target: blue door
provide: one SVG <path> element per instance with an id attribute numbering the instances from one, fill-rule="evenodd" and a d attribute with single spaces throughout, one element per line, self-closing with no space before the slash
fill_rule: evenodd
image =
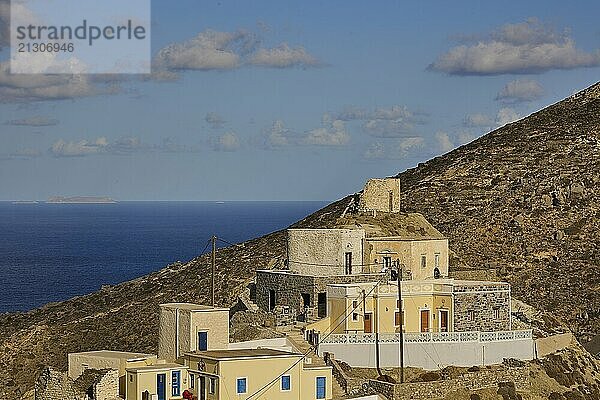
<path id="1" fill-rule="evenodd" d="M 158 374 L 157 377 L 157 390 L 158 400 L 166 400 L 166 374 Z"/>
<path id="2" fill-rule="evenodd" d="M 316 398 L 319 399 L 325 399 L 326 397 L 326 377 L 317 377 L 316 380 Z"/>
<path id="3" fill-rule="evenodd" d="M 207 342 L 207 332 L 198 332 L 198 346 L 197 346 L 199 351 L 206 351 L 208 343 Z"/>

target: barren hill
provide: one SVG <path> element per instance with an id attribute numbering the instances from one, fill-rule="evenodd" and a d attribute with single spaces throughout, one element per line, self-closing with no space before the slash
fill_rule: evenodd
<path id="1" fill-rule="evenodd" d="M 471 267 L 496 267 L 500 276 L 512 283 L 514 296 L 540 309 L 550 311 L 562 318 L 583 342 L 600 333 L 600 82 L 577 94 L 514 123 L 507 125 L 449 153 L 401 173 L 402 200 L 407 211 L 414 210 L 420 212 L 449 239 L 450 247 Z"/>
<path id="2" fill-rule="evenodd" d="M 449 237 L 451 249 L 471 266 L 497 267 L 500 274 L 512 282 L 515 296 L 539 308 L 552 311 L 567 321 L 580 337 L 585 339 L 600 331 L 600 208 L 598 204 L 600 192 L 600 83 L 580 93 L 517 122 L 501 128 L 471 143 L 401 174 L 405 210 L 420 212 L 443 234 Z M 209 297 L 209 257 L 201 256 L 187 263 L 171 265 L 153 274 L 90 294 L 28 312 L 0 315 L 0 399 L 13 400 L 31 388 L 37 374 L 45 364 L 66 369 L 68 352 L 108 348 L 116 350 L 155 352 L 157 342 L 157 305 L 163 302 L 178 301 L 205 302 Z M 269 267 L 284 255 L 284 233 L 280 231 L 218 252 L 218 300 L 221 305 L 231 305 L 256 269 Z M 329 226 L 339 218 L 349 201 L 349 197 L 332 204 L 295 225 L 299 227 Z"/>

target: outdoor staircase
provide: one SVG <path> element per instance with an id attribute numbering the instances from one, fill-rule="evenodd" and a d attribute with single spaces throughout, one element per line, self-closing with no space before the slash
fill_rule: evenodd
<path id="1" fill-rule="evenodd" d="M 284 331 L 284 332 L 294 348 L 299 352 L 303 354 L 307 354 L 307 360 L 310 359 L 310 365 L 317 366 L 322 366 L 326 365 L 324 359 L 316 354 L 309 343 L 305 339 L 302 331 L 303 325 L 298 325 Z M 346 398 L 346 394 L 335 377 L 332 379 L 332 395 L 334 400 L 344 399 Z"/>
<path id="2" fill-rule="evenodd" d="M 238 298 L 239 300 L 247 309 L 248 310 L 252 312 L 257 312 L 259 309 L 258 305 L 251 300 L 250 291 L 250 289 L 251 288 L 247 287 L 239 294 Z"/>

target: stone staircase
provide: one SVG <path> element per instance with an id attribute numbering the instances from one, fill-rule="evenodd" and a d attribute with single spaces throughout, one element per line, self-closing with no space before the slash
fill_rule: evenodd
<path id="1" fill-rule="evenodd" d="M 305 340 L 303 330 L 303 323 L 290 328 L 282 327 L 282 330 L 286 335 L 288 339 L 296 350 L 297 351 L 303 354 L 307 354 L 305 361 L 307 365 L 314 366 L 325 366 L 326 364 L 323 358 L 316 354 L 309 343 Z M 332 395 L 334 400 L 343 399 L 347 398 L 345 392 L 335 377 L 332 379 Z"/>
<path id="2" fill-rule="evenodd" d="M 258 305 L 251 300 L 250 292 L 250 288 L 246 287 L 239 295 L 238 297 L 239 301 L 243 303 L 246 308 L 250 311 L 255 312 L 257 312 L 259 309 Z"/>

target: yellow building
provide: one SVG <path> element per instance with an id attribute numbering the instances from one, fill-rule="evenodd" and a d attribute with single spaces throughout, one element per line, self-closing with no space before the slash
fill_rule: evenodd
<path id="1" fill-rule="evenodd" d="M 186 366 L 174 363 L 168 363 L 159 360 L 156 364 L 152 365 L 126 368 L 126 400 L 178 400 L 183 399 L 183 392 L 189 384 L 189 380 Z"/>
<path id="2" fill-rule="evenodd" d="M 399 307 L 397 281 L 379 285 L 375 283 L 345 284 L 336 284 L 328 285 L 327 290 L 328 306 L 327 310 L 328 320 L 316 322 L 314 327 L 310 325 L 306 328 L 318 330 L 323 334 L 331 330 L 335 333 L 399 333 L 401 324 L 404 332 L 448 332 L 453 331 L 453 307 L 452 296 L 453 288 L 451 280 L 425 280 L 421 281 L 402 281 L 402 313 Z"/>
<path id="3" fill-rule="evenodd" d="M 159 330 L 158 357 L 173 362 L 177 361 L 187 352 L 198 350 L 226 349 L 229 341 L 229 309 L 188 303 L 168 303 L 160 305 Z"/>
<path id="4" fill-rule="evenodd" d="M 402 266 L 404 273 L 408 273 L 413 280 L 420 280 L 448 276 L 448 240 L 441 235 L 437 236 L 414 238 L 397 236 L 383 237 L 369 237 L 365 238 L 364 255 L 364 263 L 379 270 L 383 268 L 390 269 L 394 263 L 398 263 Z"/>
<path id="5" fill-rule="evenodd" d="M 332 399 L 332 368 L 325 366 L 313 366 L 305 364 L 301 354 L 269 349 L 241 349 L 237 350 L 220 350 L 186 353 L 185 362 L 189 370 L 190 382 L 189 387 L 191 392 L 200 400 L 246 399 L 257 392 L 261 393 L 261 399 L 270 400 L 299 400 Z"/>

